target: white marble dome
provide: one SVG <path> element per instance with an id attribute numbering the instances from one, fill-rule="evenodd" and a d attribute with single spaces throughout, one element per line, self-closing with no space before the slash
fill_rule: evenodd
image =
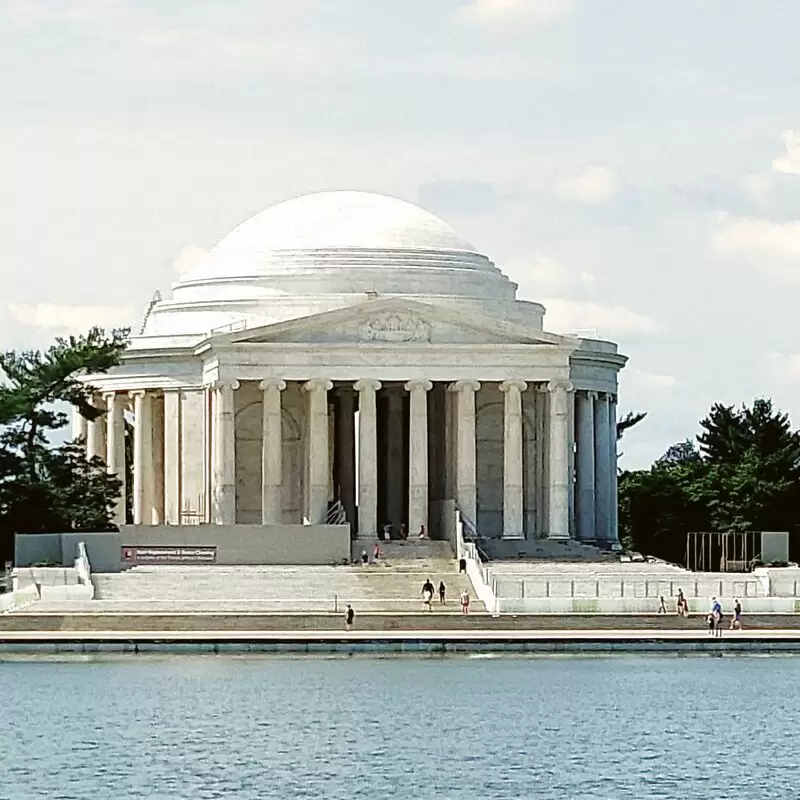
<path id="1" fill-rule="evenodd" d="M 378 194 L 355 191 L 331 191 L 296 197 L 269 208 L 239 225 L 173 287 L 172 298 L 155 304 L 142 331 L 147 335 L 205 334 L 221 326 L 235 324 L 248 327 L 287 320 L 362 302 L 368 296 L 400 296 L 465 307 L 479 307 L 486 313 L 507 316 L 524 316 L 529 325 L 541 320 L 542 307 L 537 304 L 515 302 L 516 286 L 494 264 L 438 217 L 408 202 Z"/>

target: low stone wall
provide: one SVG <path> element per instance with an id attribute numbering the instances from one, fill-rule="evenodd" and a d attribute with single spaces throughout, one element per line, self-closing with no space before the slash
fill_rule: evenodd
<path id="1" fill-rule="evenodd" d="M 121 550 L 126 546 L 216 547 L 216 563 L 226 565 L 324 565 L 342 562 L 350 557 L 350 525 L 229 525 L 145 526 L 123 525 L 118 532 L 43 534 L 17 534 L 15 546 L 15 565 L 19 567 L 45 562 L 73 567 L 79 552 L 78 543 L 83 542 L 93 572 L 113 572 L 129 566 L 121 562 Z"/>

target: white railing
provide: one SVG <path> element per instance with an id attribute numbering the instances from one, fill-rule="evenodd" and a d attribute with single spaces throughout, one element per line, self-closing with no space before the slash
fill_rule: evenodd
<path id="1" fill-rule="evenodd" d="M 456 508 L 455 517 L 455 535 L 457 558 L 465 562 L 467 574 L 479 599 L 483 602 L 487 610 L 493 615 L 499 615 L 499 605 L 496 595 L 494 581 L 488 568 L 483 565 L 476 542 L 477 538 L 477 532 L 473 522 L 462 515 L 460 509 Z"/>
<path id="2" fill-rule="evenodd" d="M 78 554 L 74 562 L 74 567 L 76 571 L 79 584 L 87 586 L 92 586 L 91 577 L 91 569 L 90 564 L 86 550 L 85 542 L 79 542 L 77 548 Z"/>

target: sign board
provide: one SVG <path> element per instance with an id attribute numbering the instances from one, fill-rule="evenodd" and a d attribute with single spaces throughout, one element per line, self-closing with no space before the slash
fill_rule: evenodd
<path id="1" fill-rule="evenodd" d="M 216 563 L 217 555 L 217 546 L 173 546 L 149 545 L 147 546 L 122 546 L 121 551 L 121 558 L 124 563 L 131 564 L 211 564 Z"/>

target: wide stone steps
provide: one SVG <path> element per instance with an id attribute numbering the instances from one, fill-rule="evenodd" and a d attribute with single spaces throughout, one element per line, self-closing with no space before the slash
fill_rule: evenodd
<path id="1" fill-rule="evenodd" d="M 461 591 L 465 589 L 470 593 L 475 611 L 483 610 L 466 575 L 458 574 L 453 561 L 436 563 L 437 570 L 417 564 L 415 569 L 407 563 L 399 567 L 377 565 L 346 567 L 137 567 L 121 574 L 94 574 L 95 600 L 56 606 L 38 606 L 41 611 L 74 611 L 155 613 L 195 612 L 218 613 L 256 612 L 333 612 L 351 602 L 359 611 L 408 612 L 422 610 L 422 586 L 428 578 L 438 590 L 439 582 L 444 582 L 451 603 L 457 603 Z"/>

